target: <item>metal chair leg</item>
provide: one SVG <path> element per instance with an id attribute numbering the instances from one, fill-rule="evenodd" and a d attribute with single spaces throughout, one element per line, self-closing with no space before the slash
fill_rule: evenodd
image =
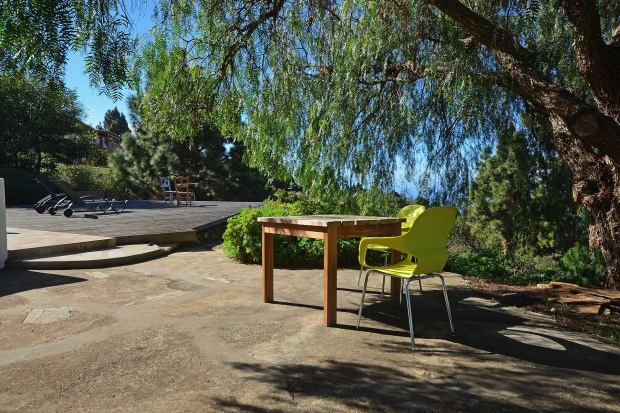
<path id="1" fill-rule="evenodd" d="M 369 270 L 366 274 L 363 290 L 360 305 L 357 324 L 356 329 L 359 329 L 363 307 L 364 300 L 368 282 L 369 276 L 372 271 L 373 270 Z"/>
<path id="2" fill-rule="evenodd" d="M 413 325 L 412 310 L 411 299 L 410 295 L 409 284 L 411 280 L 408 280 L 405 287 L 406 297 L 407 306 L 408 312 L 408 316 L 410 332 L 412 346 L 412 350 L 415 350 L 414 328 Z"/>
<path id="3" fill-rule="evenodd" d="M 446 287 L 445 281 L 442 275 L 438 274 L 436 275 L 441 279 L 443 290 L 446 305 L 450 326 L 453 335 L 455 333 L 452 319 L 450 306 Z"/>
<path id="4" fill-rule="evenodd" d="M 362 265 L 360 268 L 360 273 L 359 271 L 357 286 L 360 287 L 361 276 L 364 268 Z"/>
<path id="5" fill-rule="evenodd" d="M 409 285 L 413 278 L 409 278 L 404 286 L 405 291 L 409 325 L 411 340 L 412 350 L 415 350 L 415 335 L 412 311 L 411 295 Z M 444 278 L 441 274 L 428 274 L 424 276 L 418 276 L 418 280 L 421 288 L 421 278 L 430 278 L 439 277 L 442 283 L 442 288 L 448 316 L 450 327 L 453 335 L 455 333 L 453 323 L 449 301 L 446 285 Z M 365 295 L 370 274 L 378 271 L 369 270 L 366 275 L 360 305 L 356 329 L 359 329 Z"/>

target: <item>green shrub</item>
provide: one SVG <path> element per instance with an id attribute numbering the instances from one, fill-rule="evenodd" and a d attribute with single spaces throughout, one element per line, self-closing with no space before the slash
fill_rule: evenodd
<path id="1" fill-rule="evenodd" d="M 562 256 L 561 261 L 566 269 L 566 281 L 581 285 L 589 285 L 600 286 L 604 283 L 606 271 L 604 260 L 600 251 L 597 250 L 593 258 L 590 254 L 587 246 L 578 244 L 570 249 Z"/>
<path id="2" fill-rule="evenodd" d="M 110 169 L 111 168 L 87 165 L 58 165 L 55 177 L 60 180 L 67 182 L 73 189 L 78 191 L 99 190 L 106 190 L 119 189 L 118 185 L 115 181 Z"/>
<path id="3" fill-rule="evenodd" d="M 293 203 L 285 203 L 266 201 L 266 205 L 255 208 L 244 208 L 239 215 L 229 218 L 226 231 L 223 236 L 225 253 L 231 258 L 244 263 L 260 263 L 262 258 L 262 225 L 256 220 L 260 217 L 269 216 L 280 216 L 337 213 L 342 213 L 337 205 L 301 200 Z M 276 235 L 274 239 L 274 261 L 276 265 L 301 266 L 323 266 L 323 240 Z M 353 265 L 357 263 L 358 249 L 359 240 L 339 240 L 338 251 L 339 265 Z"/>
<path id="4" fill-rule="evenodd" d="M 445 268 L 448 272 L 449 271 L 472 277 L 491 280 L 502 279 L 506 279 L 510 277 L 510 271 L 506 268 L 504 260 L 496 256 L 489 256 L 478 253 L 466 252 L 462 253 L 451 253 Z"/>
<path id="5" fill-rule="evenodd" d="M 446 270 L 464 275 L 482 279 L 500 281 L 498 280 L 518 283 L 541 283 L 565 279 L 565 271 L 556 263 L 550 262 L 532 257 L 508 256 L 488 251 L 478 252 L 479 253 L 467 252 L 454 252 L 450 254 L 448 261 L 446 265 Z"/>

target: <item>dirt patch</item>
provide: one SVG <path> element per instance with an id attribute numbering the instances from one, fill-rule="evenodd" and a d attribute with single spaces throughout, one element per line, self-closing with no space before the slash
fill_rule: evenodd
<path id="1" fill-rule="evenodd" d="M 28 313 L 5 314 L 0 316 L 0 330 L 5 331 L 11 331 L 11 334 L 0 334 L 0 350 L 5 350 L 46 343 L 58 340 L 80 332 L 112 324 L 115 322 L 112 317 L 86 313 L 79 311 L 73 311 L 70 317 L 64 320 L 49 323 L 37 324 L 24 324 L 23 322 L 27 317 Z"/>
<path id="2" fill-rule="evenodd" d="M 193 394 L 209 393 L 209 389 L 223 384 L 219 375 L 213 374 L 213 369 L 200 358 L 200 353 L 188 336 L 165 329 L 149 329 L 134 332 L 130 335 L 115 335 L 102 342 L 93 344 L 80 351 L 72 351 L 48 358 L 42 363 L 35 361 L 8 365 L 0 369 L 3 381 L 0 397 L 0 405 L 9 410 L 50 411 L 149 411 L 157 404 L 158 411 L 187 411 L 188 401 L 194 407 L 202 405 Z M 166 406 L 158 405 L 157 400 L 166 399 Z M 27 364 L 31 364 L 33 368 L 28 368 Z"/>
<path id="3" fill-rule="evenodd" d="M 6 296 L 1 298 L 0 303 L 0 310 L 10 309 L 18 306 L 26 304 L 29 302 L 26 298 L 16 295 L 9 295 L 11 296 Z"/>
<path id="4" fill-rule="evenodd" d="M 171 317 L 204 316 L 225 316 L 229 315 L 266 313 L 267 309 L 266 306 L 256 300 L 256 294 L 242 291 L 224 291 L 224 292 L 213 294 L 209 296 L 190 301 L 182 304 L 178 304 L 160 309 L 159 313 L 164 316 Z"/>
<path id="5" fill-rule="evenodd" d="M 606 304 L 619 302 L 620 298 L 620 293 L 616 292 L 578 286 L 574 284 L 562 283 L 556 283 L 533 285 L 516 285 L 493 282 L 471 278 L 466 278 L 470 286 L 479 296 L 492 299 L 503 305 L 523 308 L 543 315 L 553 319 L 558 326 L 585 333 L 599 340 L 620 348 L 620 313 L 605 308 Z"/>

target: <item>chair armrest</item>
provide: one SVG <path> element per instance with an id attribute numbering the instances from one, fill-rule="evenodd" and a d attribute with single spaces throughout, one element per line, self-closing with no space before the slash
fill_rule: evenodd
<path id="1" fill-rule="evenodd" d="M 359 263 L 364 267 L 370 268 L 371 266 L 366 263 L 366 257 L 368 246 L 372 244 L 384 246 L 390 248 L 399 249 L 395 248 L 400 244 L 399 239 L 400 241 L 401 236 L 396 236 L 392 237 L 374 237 L 362 238 L 359 245 Z"/>

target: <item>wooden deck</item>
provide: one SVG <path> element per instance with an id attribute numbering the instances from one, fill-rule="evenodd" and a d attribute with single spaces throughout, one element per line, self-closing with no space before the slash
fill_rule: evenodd
<path id="1" fill-rule="evenodd" d="M 120 214 L 97 212 L 78 212 L 68 219 L 61 213 L 53 216 L 47 213 L 39 214 L 31 207 L 10 207 L 6 209 L 7 227 L 90 235 L 116 238 L 118 244 L 149 242 L 161 243 L 190 241 L 197 239 L 197 234 L 224 224 L 228 218 L 237 214 L 245 207 L 262 205 L 262 202 L 238 202 L 200 201 L 189 207 L 178 207 L 159 201 L 129 201 L 126 210 Z"/>

